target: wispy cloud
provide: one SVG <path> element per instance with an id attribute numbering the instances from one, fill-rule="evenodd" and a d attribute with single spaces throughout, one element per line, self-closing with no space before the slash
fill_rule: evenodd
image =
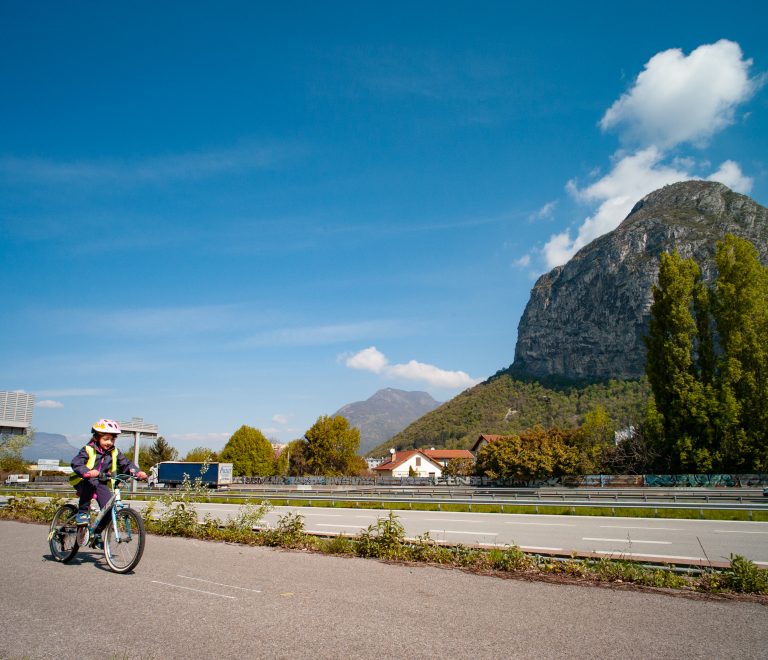
<path id="1" fill-rule="evenodd" d="M 389 377 L 407 380 L 426 382 L 435 387 L 446 388 L 466 388 L 474 385 L 484 380 L 473 378 L 462 371 L 447 371 L 431 365 L 412 360 L 406 364 L 400 364 L 390 365 L 386 357 L 373 346 L 372 346 L 346 358 L 346 366 L 353 369 L 369 371 Z"/>
<path id="2" fill-rule="evenodd" d="M 303 150 L 296 145 L 265 146 L 253 145 L 203 152 L 155 156 L 139 160 L 118 160 L 110 159 L 64 162 L 47 159 L 7 156 L 0 158 L 0 175 L 12 181 L 24 180 L 53 183 L 91 182 L 96 183 L 108 182 L 129 184 L 162 183 L 178 180 L 195 180 L 224 174 L 279 167 L 285 162 L 298 156 Z"/>
<path id="3" fill-rule="evenodd" d="M 272 421 L 283 425 L 288 423 L 294 416 L 293 414 L 277 414 L 272 417 Z"/>
<path id="4" fill-rule="evenodd" d="M 557 200 L 555 200 L 546 204 L 539 210 L 529 215 L 528 217 L 529 223 L 539 219 L 544 219 L 549 220 L 553 218 L 554 211 L 557 205 Z"/>
<path id="5" fill-rule="evenodd" d="M 292 328 L 288 328 L 266 331 L 237 342 L 231 346 L 241 348 L 261 346 L 305 346 L 330 344 L 367 338 L 385 338 L 407 334 L 410 330 L 404 322 L 395 320 L 384 320 L 338 325 Z"/>
<path id="6" fill-rule="evenodd" d="M 44 400 L 40 401 L 35 401 L 35 408 L 62 408 L 65 406 L 61 403 L 53 400 Z"/>

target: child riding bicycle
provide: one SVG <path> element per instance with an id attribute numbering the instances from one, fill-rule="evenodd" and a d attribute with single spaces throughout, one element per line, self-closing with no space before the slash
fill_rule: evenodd
<path id="1" fill-rule="evenodd" d="M 117 422 L 101 418 L 92 428 L 93 437 L 80 451 L 71 463 L 73 471 L 69 480 L 79 496 L 79 504 L 77 516 L 77 525 L 88 525 L 90 521 L 89 509 L 91 501 L 95 496 L 100 508 L 104 508 L 111 498 L 111 488 L 98 480 L 99 474 L 106 472 L 132 474 L 141 479 L 146 479 L 147 475 L 121 452 L 114 444 L 121 431 Z M 106 516 L 95 531 L 99 534 L 108 521 Z M 97 548 L 101 541 L 97 540 Z"/>

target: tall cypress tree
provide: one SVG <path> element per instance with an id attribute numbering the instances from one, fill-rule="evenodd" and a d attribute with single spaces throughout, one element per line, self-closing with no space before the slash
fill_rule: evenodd
<path id="1" fill-rule="evenodd" d="M 671 254 L 662 253 L 660 262 L 659 285 L 653 287 L 654 302 L 651 308 L 650 333 L 644 340 L 647 351 L 646 373 L 653 392 L 655 407 L 662 425 L 661 450 L 665 456 L 671 457 L 674 470 L 708 471 L 712 468 L 711 434 L 708 430 L 711 410 L 701 378 L 701 369 L 695 361 L 698 335 L 697 324 L 692 313 L 694 295 L 701 296 L 699 288 L 701 271 L 693 259 L 684 260 L 675 249 Z M 708 322 L 701 313 L 699 323 L 708 326 Z"/>
<path id="2" fill-rule="evenodd" d="M 718 362 L 717 385 L 720 410 L 718 430 L 722 438 L 718 461 L 722 469 L 729 471 L 764 471 L 768 469 L 768 270 L 760 264 L 756 248 L 748 241 L 728 234 L 723 242 L 718 242 L 715 258 L 719 275 L 716 283 L 713 309 L 721 352 Z"/>

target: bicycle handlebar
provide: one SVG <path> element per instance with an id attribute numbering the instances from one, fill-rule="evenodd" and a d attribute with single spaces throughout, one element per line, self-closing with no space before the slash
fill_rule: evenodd
<path id="1" fill-rule="evenodd" d="M 120 481 L 126 484 L 128 479 L 133 479 L 146 481 L 148 479 L 140 479 L 134 475 L 130 474 L 114 474 L 111 472 L 102 472 L 96 477 L 100 482 L 105 483 L 109 481 L 114 480 Z"/>

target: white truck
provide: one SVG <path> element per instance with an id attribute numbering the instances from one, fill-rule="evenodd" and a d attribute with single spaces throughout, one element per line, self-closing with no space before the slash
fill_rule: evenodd
<path id="1" fill-rule="evenodd" d="M 5 482 L 6 485 L 13 485 L 30 484 L 29 474 L 20 475 L 16 474 L 17 475 L 11 474 L 13 475 L 9 475 Z"/>

